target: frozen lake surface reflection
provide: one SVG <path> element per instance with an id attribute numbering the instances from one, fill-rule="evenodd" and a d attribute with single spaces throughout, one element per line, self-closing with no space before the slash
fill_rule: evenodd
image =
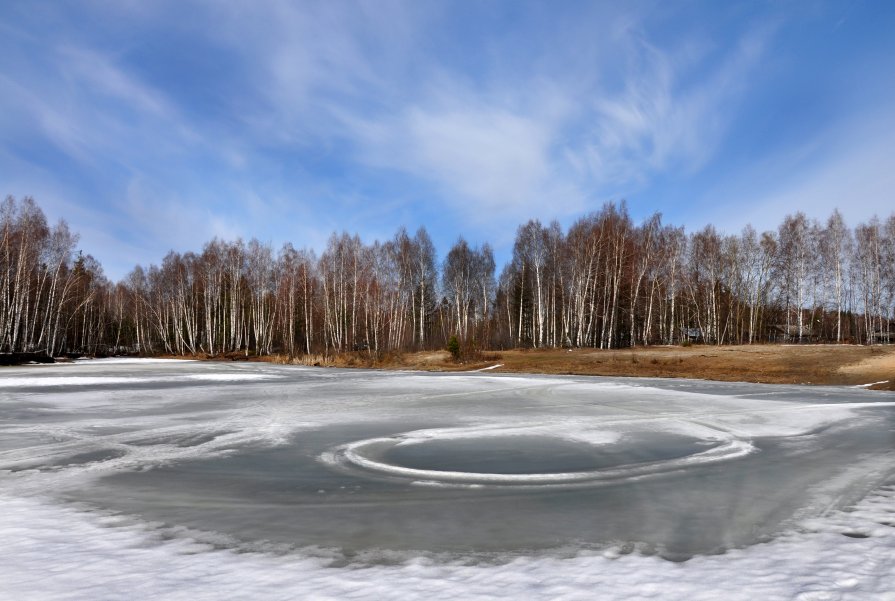
<path id="1" fill-rule="evenodd" d="M 812 541 L 831 535 L 830 561 L 842 561 L 835 545 L 862 545 L 856 553 L 891 555 L 895 546 L 895 402 L 891 394 L 854 389 L 607 378 L 400 373 L 207 363 L 115 360 L 5 369 L 0 380 L 0 499 L 10 511 L 59 523 L 45 532 L 36 525 L 22 541 L 38 547 L 76 521 L 112 520 L 132 536 L 149 536 L 160 554 L 171 545 L 198 545 L 213 564 L 219 549 L 273 551 L 337 566 L 356 563 L 376 569 L 405 570 L 422 556 L 440 570 L 510 570 L 526 557 L 526 569 L 578 569 L 580 562 L 609 561 L 598 569 L 604 578 L 627 555 L 654 576 L 682 560 L 698 589 L 704 562 L 718 562 L 732 579 L 741 558 L 771 557 L 758 567 L 778 573 L 793 556 L 772 557 L 791 544 L 817 557 Z M 861 591 L 889 585 L 882 573 L 863 576 Z M 794 587 L 798 577 L 777 575 L 765 583 Z M 500 590 L 482 589 L 480 597 L 500 596 Z"/>

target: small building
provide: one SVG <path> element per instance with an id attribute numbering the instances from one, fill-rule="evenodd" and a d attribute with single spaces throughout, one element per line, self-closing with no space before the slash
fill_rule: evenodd
<path id="1" fill-rule="evenodd" d="M 895 324 L 888 324 L 889 327 L 877 328 L 870 334 L 871 343 L 876 344 L 892 344 L 895 340 Z"/>
<path id="2" fill-rule="evenodd" d="M 702 342 L 704 337 L 701 329 L 692 327 L 684 327 L 686 328 L 681 328 L 680 337 L 681 342 L 685 342 L 694 343 Z"/>
<path id="3" fill-rule="evenodd" d="M 813 331 L 810 325 L 803 325 L 800 333 L 798 325 L 775 324 L 767 327 L 767 341 L 774 342 L 795 344 L 806 343 L 812 343 L 817 341 L 818 337 Z"/>

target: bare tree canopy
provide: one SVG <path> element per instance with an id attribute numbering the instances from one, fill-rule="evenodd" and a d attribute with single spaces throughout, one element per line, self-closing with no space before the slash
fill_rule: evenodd
<path id="1" fill-rule="evenodd" d="M 257 240 L 210 240 L 200 254 L 171 251 L 158 265 L 138 266 L 120 283 L 109 282 L 94 257 L 77 250 L 78 238 L 63 221 L 51 227 L 34 199 L 6 197 L 0 209 L 0 352 L 57 355 L 62 353 L 223 354 L 382 352 L 443 348 L 451 338 L 480 347 L 614 347 L 677 343 L 737 344 L 822 341 L 869 344 L 894 341 L 895 335 L 895 214 L 848 228 L 838 210 L 823 224 L 798 213 L 786 216 L 777 230 L 757 232 L 748 224 L 737 236 L 720 233 L 711 225 L 688 235 L 683 228 L 664 224 L 658 213 L 635 225 L 623 204 L 610 204 L 577 220 L 564 232 L 559 224 L 532 220 L 518 227 L 512 257 L 496 278 L 494 253 L 488 242 L 474 247 L 460 236 L 440 264 L 428 232 L 422 227 L 411 237 L 403 227 L 389 241 L 366 244 L 356 235 L 332 234 L 322 255 L 287 244 L 278 251 Z"/>

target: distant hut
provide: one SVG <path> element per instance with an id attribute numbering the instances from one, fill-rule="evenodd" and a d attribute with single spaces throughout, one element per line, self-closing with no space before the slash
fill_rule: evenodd
<path id="1" fill-rule="evenodd" d="M 895 340 L 895 323 L 891 323 L 886 326 L 881 328 L 877 328 L 872 332 L 870 337 L 873 344 L 892 344 Z"/>
<path id="2" fill-rule="evenodd" d="M 768 326 L 767 335 L 768 341 L 773 342 L 792 344 L 809 343 L 817 342 L 818 338 L 809 325 L 803 325 L 802 329 L 800 334 L 798 325 L 775 324 Z"/>
<path id="3" fill-rule="evenodd" d="M 701 329 L 693 327 L 687 327 L 681 328 L 680 337 L 681 342 L 698 343 L 703 341 L 704 337 Z"/>

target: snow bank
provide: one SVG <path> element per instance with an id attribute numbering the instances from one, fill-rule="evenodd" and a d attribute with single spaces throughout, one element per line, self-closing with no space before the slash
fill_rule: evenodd
<path id="1" fill-rule="evenodd" d="M 680 564 L 614 549 L 597 555 L 583 554 L 573 558 L 525 557 L 494 565 L 441 564 L 427 559 L 412 559 L 400 565 L 330 568 L 323 560 L 294 554 L 280 556 L 219 550 L 187 538 L 160 541 L 152 528 L 121 524 L 120 518 L 98 516 L 32 499 L 0 497 L 0 577 L 3 598 L 21 600 L 89 599 L 97 601 L 152 599 L 195 601 L 234 598 L 270 599 L 423 599 L 430 600 L 522 599 L 609 600 L 615 599 L 710 600 L 895 600 L 895 526 L 895 487 L 888 485 L 855 506 L 851 512 L 837 512 L 806 525 L 806 530 L 766 543 L 720 555 L 697 557 Z"/>

